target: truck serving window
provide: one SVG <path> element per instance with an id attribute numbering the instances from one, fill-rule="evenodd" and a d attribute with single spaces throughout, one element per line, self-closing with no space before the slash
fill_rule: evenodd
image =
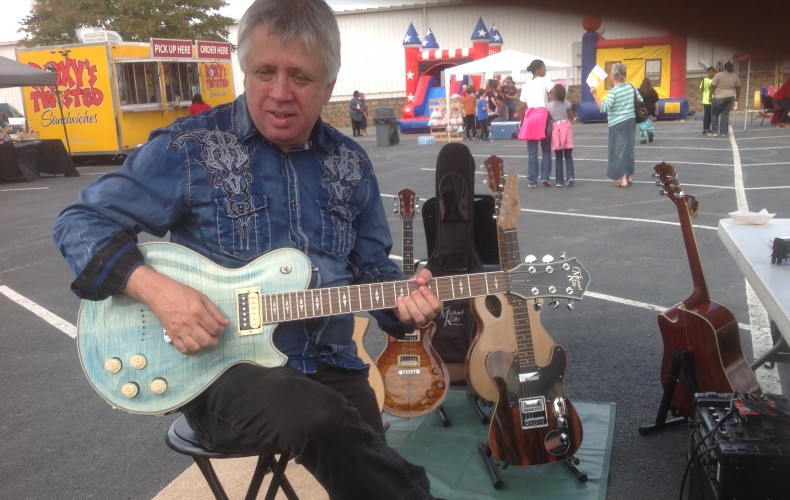
<path id="1" fill-rule="evenodd" d="M 120 100 L 122 105 L 128 105 L 158 103 L 160 102 L 158 76 L 157 68 L 155 62 L 120 62 L 116 64 L 116 72 L 118 79 L 118 88 Z"/>
<path id="2" fill-rule="evenodd" d="M 198 76 L 197 64 L 193 62 L 163 62 L 162 66 L 167 102 L 191 102 L 193 95 L 193 89 L 196 89 L 198 85 Z"/>

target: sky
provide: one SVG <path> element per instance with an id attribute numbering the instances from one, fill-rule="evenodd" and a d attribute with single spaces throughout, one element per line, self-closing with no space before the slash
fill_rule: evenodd
<path id="1" fill-rule="evenodd" d="M 16 32 L 19 27 L 18 23 L 30 13 L 31 0 L 3 0 L 3 14 L 0 18 L 0 42 L 20 39 L 24 36 Z M 349 10 L 355 8 L 372 8 L 390 5 L 407 5 L 417 3 L 431 3 L 436 0 L 328 0 L 329 5 L 336 10 Z M 220 10 L 222 14 L 236 19 L 240 18 L 247 7 L 251 4 L 252 0 L 228 0 L 228 6 Z"/>

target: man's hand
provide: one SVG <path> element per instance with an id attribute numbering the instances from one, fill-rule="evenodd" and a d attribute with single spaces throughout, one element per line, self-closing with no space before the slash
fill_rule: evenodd
<path id="1" fill-rule="evenodd" d="M 413 279 L 419 287 L 409 295 L 397 299 L 398 304 L 394 312 L 397 318 L 404 324 L 412 324 L 420 326 L 426 325 L 442 309 L 443 305 L 432 291 L 426 286 L 432 278 L 432 273 L 425 268 L 414 275 Z"/>
<path id="2" fill-rule="evenodd" d="M 174 346 L 183 354 L 195 354 L 205 349 L 215 347 L 224 328 L 230 323 L 206 295 L 190 287 L 173 280 L 144 265 L 139 267 L 131 274 L 124 292 L 149 306 L 165 329 Z"/>

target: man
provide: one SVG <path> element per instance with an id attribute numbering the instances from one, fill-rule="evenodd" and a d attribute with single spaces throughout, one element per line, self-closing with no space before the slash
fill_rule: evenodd
<path id="1" fill-rule="evenodd" d="M 289 247 L 305 252 L 315 267 L 312 286 L 328 287 L 402 279 L 399 269 L 387 256 L 392 243 L 375 175 L 364 149 L 319 119 L 323 105 L 330 99 L 340 65 L 340 36 L 333 13 L 323 0 L 255 0 L 240 21 L 238 52 L 246 93 L 234 101 L 153 132 L 148 143 L 131 154 L 121 168 L 98 179 L 61 213 L 53 229 L 54 240 L 77 276 L 71 288 L 84 299 L 97 299 L 124 292 L 150 307 L 179 351 L 187 356 L 215 347 L 229 322 L 207 296 L 146 266 L 135 244 L 140 230 L 161 237 L 170 232 L 170 240 L 193 250 L 227 268 L 238 268 L 274 248 Z M 289 452 L 313 474 L 334 499 L 431 499 L 427 477 L 422 467 L 411 465 L 386 445 L 378 407 L 352 340 L 353 317 L 349 314 L 279 324 L 274 343 L 289 358 L 285 367 L 265 368 L 247 363 L 234 366 L 182 410 L 204 446 L 227 450 Z M 431 274 L 423 270 L 414 277 L 419 289 L 398 299 L 397 309 L 373 312 L 383 330 L 396 336 L 430 320 L 441 308 L 441 303 L 426 286 Z"/>
<path id="2" fill-rule="evenodd" d="M 504 80 L 500 90 L 503 97 L 505 105 L 507 109 L 507 117 L 508 121 L 512 121 L 515 113 L 515 107 L 518 94 L 518 91 L 511 76 L 507 76 Z"/>

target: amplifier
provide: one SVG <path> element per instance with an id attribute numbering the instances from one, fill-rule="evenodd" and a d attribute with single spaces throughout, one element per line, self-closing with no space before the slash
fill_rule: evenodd
<path id="1" fill-rule="evenodd" d="M 695 418 L 700 427 L 692 432 L 689 455 L 697 458 L 691 471 L 689 490 L 689 499 L 718 500 L 752 499 L 769 500 L 790 498 L 790 482 L 787 477 L 790 470 L 790 422 L 761 416 L 738 402 L 733 402 L 733 394 L 709 393 L 697 393 L 694 398 Z M 782 396 L 770 396 L 778 404 L 788 404 Z M 733 404 L 740 405 L 733 416 L 727 417 Z"/>

